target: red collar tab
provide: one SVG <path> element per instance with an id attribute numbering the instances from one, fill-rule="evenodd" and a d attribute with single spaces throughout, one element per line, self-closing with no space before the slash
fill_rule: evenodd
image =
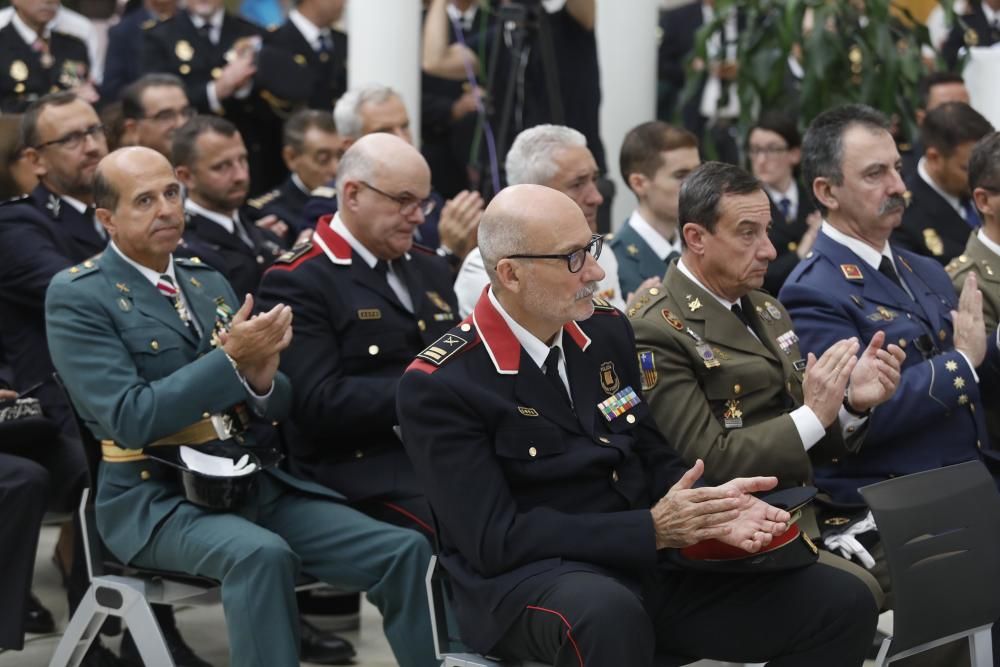
<path id="1" fill-rule="evenodd" d="M 352 260 L 352 251 L 348 242 L 330 227 L 333 215 L 323 216 L 318 222 L 314 236 L 315 242 L 323 251 L 333 263 L 340 265 L 350 265 Z"/>

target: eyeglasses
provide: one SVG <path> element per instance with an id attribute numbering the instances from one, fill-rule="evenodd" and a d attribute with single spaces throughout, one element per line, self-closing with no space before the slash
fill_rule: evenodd
<path id="1" fill-rule="evenodd" d="M 75 131 L 65 135 L 57 139 L 38 144 L 33 147 L 37 150 L 50 146 L 57 145 L 69 150 L 75 150 L 89 137 L 96 139 L 104 136 L 105 128 L 103 124 L 95 124 L 83 130 Z"/>
<path id="2" fill-rule="evenodd" d="M 433 199 L 429 198 L 420 199 L 410 196 L 399 196 L 390 194 L 379 189 L 364 181 L 359 181 L 360 184 L 381 195 L 386 198 L 396 202 L 399 206 L 399 214 L 406 216 L 410 215 L 419 210 L 426 217 L 435 209 L 436 203 Z"/>
<path id="3" fill-rule="evenodd" d="M 197 110 L 193 107 L 189 106 L 181 109 L 164 109 L 151 116 L 143 116 L 142 119 L 164 124 L 171 124 L 180 119 L 185 122 L 192 119 L 197 114 Z"/>
<path id="4" fill-rule="evenodd" d="M 784 154 L 788 152 L 789 148 L 782 146 L 771 145 L 769 146 L 750 146 L 748 149 L 748 155 L 752 158 L 759 156 L 767 157 L 768 158 Z"/>
<path id="5" fill-rule="evenodd" d="M 566 261 L 569 272 L 574 273 L 578 273 L 583 267 L 588 253 L 592 255 L 596 261 L 600 256 L 603 246 L 603 236 L 594 234 L 591 238 L 590 242 L 585 246 L 566 254 L 519 254 L 507 256 L 507 259 L 561 259 Z"/>

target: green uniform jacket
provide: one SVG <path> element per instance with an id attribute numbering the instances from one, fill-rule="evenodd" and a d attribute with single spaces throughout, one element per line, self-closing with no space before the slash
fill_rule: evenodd
<path id="1" fill-rule="evenodd" d="M 1000 322 L 1000 258 L 979 239 L 977 233 L 972 233 L 963 252 L 945 267 L 959 295 L 967 273 L 971 271 L 976 273 L 979 288 L 982 294 L 983 313 L 987 336 L 997 335 L 997 327 Z M 1000 447 L 1000 388 L 989 384 L 980 385 L 988 433 L 994 448 Z M 987 354 L 986 364 L 997 363 Z"/>
<path id="2" fill-rule="evenodd" d="M 653 288 L 638 297 L 630 315 L 635 334 L 644 394 L 662 433 L 689 464 L 701 457 L 705 463 L 705 479 L 713 485 L 738 476 L 776 475 L 782 487 L 812 482 L 811 456 L 814 460 L 831 460 L 859 447 L 863 427 L 845 443 L 837 424 L 807 453 L 789 412 L 803 404 L 802 384 L 805 362 L 795 341 L 791 318 L 778 301 L 762 291 L 753 291 L 744 300 L 753 306 L 745 309 L 760 339 L 756 340 L 734 314 L 724 308 L 715 298 L 686 277 L 674 263 L 668 270 L 662 287 Z"/>
<path id="3" fill-rule="evenodd" d="M 224 277 L 198 260 L 175 259 L 176 280 L 204 333 L 199 340 L 181 320 L 170 302 L 140 273 L 110 248 L 98 257 L 63 271 L 53 279 L 46 295 L 46 327 L 52 359 L 80 416 L 98 439 L 112 440 L 123 448 L 137 449 L 201 420 L 205 413 L 217 413 L 247 399 L 249 394 L 222 350 L 212 347 L 211 336 L 217 317 L 217 299 L 221 299 L 235 314 L 241 304 Z M 175 470 L 149 459 L 130 462 L 100 463 L 95 513 L 104 543 L 125 563 L 145 546 L 160 521 L 185 499 Z M 291 388 L 286 376 L 277 375 L 263 417 L 272 421 L 285 417 L 291 406 Z M 293 487 L 314 494 L 339 498 L 335 493 L 275 470 L 272 474 Z"/>

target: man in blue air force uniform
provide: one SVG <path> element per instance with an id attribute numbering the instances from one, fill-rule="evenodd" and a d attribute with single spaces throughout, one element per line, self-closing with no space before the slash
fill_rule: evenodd
<path id="1" fill-rule="evenodd" d="M 299 645 L 294 586 L 298 570 L 344 589 L 365 590 L 384 615 L 385 633 L 400 665 L 430 665 L 434 662 L 421 578 L 430 554 L 425 540 L 415 533 L 378 523 L 334 501 L 340 495 L 273 469 L 258 474 L 258 487 L 242 506 L 230 512 L 209 512 L 186 500 L 174 470 L 147 457 L 143 449 L 166 443 L 195 446 L 220 437 L 210 433 L 213 416 L 245 403 L 259 418 L 282 419 L 291 405 L 289 380 L 277 371 L 280 353 L 291 341 L 292 310 L 282 304 L 249 320 L 250 298 L 241 307 L 229 284 L 215 271 L 194 260 L 174 259 L 171 254 L 183 232 L 181 189 L 166 158 L 147 148 L 126 148 L 112 154 L 99 164 L 94 189 L 99 218 L 113 241 L 99 259 L 57 274 L 47 294 L 46 308 L 49 342 L 53 359 L 83 420 L 103 445 L 96 504 L 98 528 L 107 548 L 126 563 L 211 577 L 221 581 L 233 665 L 297 665 Z"/>

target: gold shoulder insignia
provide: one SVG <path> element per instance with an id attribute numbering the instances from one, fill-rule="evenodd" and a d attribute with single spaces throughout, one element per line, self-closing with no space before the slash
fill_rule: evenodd
<path id="1" fill-rule="evenodd" d="M 70 280 L 76 280 L 84 276 L 92 274 L 99 269 L 98 263 L 88 260 L 86 262 L 76 265 L 68 269 L 68 273 L 71 274 Z"/>
<path id="2" fill-rule="evenodd" d="M 332 187 L 328 186 L 320 186 L 312 190 L 311 195 L 315 197 L 334 198 L 336 197 L 336 189 Z"/>
<path id="3" fill-rule="evenodd" d="M 617 309 L 603 298 L 598 297 L 594 297 L 592 299 L 595 310 L 599 311 L 610 312 L 614 311 Z"/>
<path id="4" fill-rule="evenodd" d="M 438 339 L 418 354 L 417 358 L 422 359 L 436 366 L 440 366 L 473 340 L 475 334 L 471 332 L 471 327 L 464 325 L 453 329 Z M 468 331 L 462 330 L 468 327 Z"/>
<path id="5" fill-rule="evenodd" d="M 274 263 L 283 264 L 291 264 L 303 256 L 311 250 L 313 246 L 311 239 L 302 243 L 298 244 L 288 251 L 285 252 L 276 259 Z"/>
<path id="6" fill-rule="evenodd" d="M 151 18 L 143 22 L 140 27 L 144 30 L 148 30 L 153 27 L 157 25 L 157 19 Z"/>
<path id="7" fill-rule="evenodd" d="M 248 200 L 247 204 L 251 207 L 259 210 L 279 196 L 280 196 L 280 190 L 276 187 L 275 189 L 255 198 Z"/>
<path id="8" fill-rule="evenodd" d="M 183 257 L 174 257 L 175 261 L 186 267 L 193 268 L 211 268 L 206 264 L 197 256 L 187 258 Z"/>

